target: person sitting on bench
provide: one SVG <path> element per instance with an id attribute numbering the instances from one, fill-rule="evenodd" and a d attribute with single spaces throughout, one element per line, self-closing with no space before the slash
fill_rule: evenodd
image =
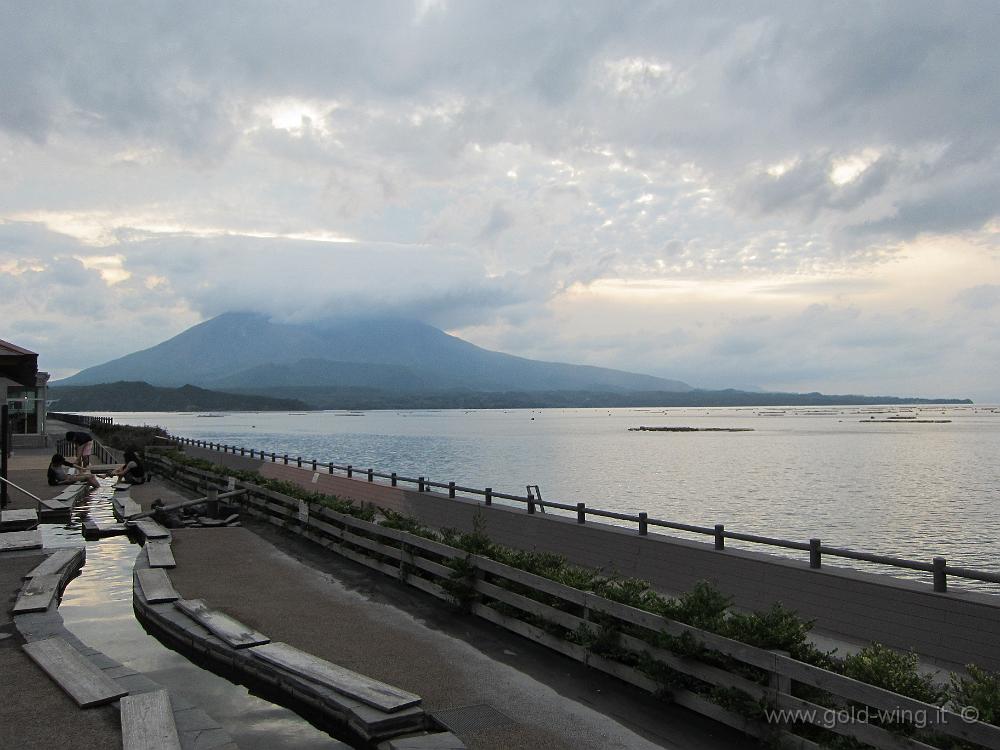
<path id="1" fill-rule="evenodd" d="M 93 488 L 101 487 L 98 478 L 89 472 L 80 472 L 60 454 L 53 454 L 47 473 L 48 484 L 52 486 L 59 485 L 68 485 L 85 482 Z"/>
<path id="2" fill-rule="evenodd" d="M 130 484 L 142 484 L 146 479 L 146 473 L 143 465 L 139 457 L 134 448 L 129 448 L 124 453 L 124 458 L 125 464 L 114 471 L 112 475 L 120 477 L 126 482 Z"/>

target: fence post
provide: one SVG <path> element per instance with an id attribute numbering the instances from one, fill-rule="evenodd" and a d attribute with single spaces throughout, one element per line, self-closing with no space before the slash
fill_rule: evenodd
<path id="1" fill-rule="evenodd" d="M 715 550 L 723 550 L 725 547 L 724 524 L 715 524 Z"/>
<path id="2" fill-rule="evenodd" d="M 276 463 L 276 453 L 272 451 L 271 456 L 272 463 Z"/>
<path id="3" fill-rule="evenodd" d="M 297 459 L 297 467 L 300 468 L 302 467 L 302 459 L 300 455 Z"/>
<path id="4" fill-rule="evenodd" d="M 947 592 L 946 558 L 936 556 L 933 560 L 933 570 L 934 592 Z"/>
<path id="5" fill-rule="evenodd" d="M 638 520 L 639 526 L 638 533 L 641 535 L 647 535 L 648 531 L 647 520 L 647 512 L 640 512 L 638 515 Z"/>
<path id="6" fill-rule="evenodd" d="M 810 568 L 817 569 L 821 568 L 821 540 L 816 538 L 809 539 L 810 551 L 809 549 L 810 557 Z"/>
<path id="7" fill-rule="evenodd" d="M 391 474 L 391 486 L 396 487 L 397 485 L 397 475 L 394 471 Z"/>
<path id="8" fill-rule="evenodd" d="M 289 462 L 289 458 L 288 454 L 284 454 L 283 457 L 283 462 L 286 466 Z"/>
<path id="9" fill-rule="evenodd" d="M 449 498 L 455 498 L 455 482 L 450 480 L 449 485 Z"/>
<path id="10" fill-rule="evenodd" d="M 347 468 L 347 478 L 351 478 L 353 474 L 353 469 L 352 465 L 348 465 Z"/>
<path id="11" fill-rule="evenodd" d="M 241 456 L 245 456 L 245 449 L 242 445 L 240 449 L 240 454 Z"/>
<path id="12" fill-rule="evenodd" d="M 584 524 L 586 521 L 586 508 L 585 503 L 581 502 L 577 502 L 577 524 Z"/>
<path id="13" fill-rule="evenodd" d="M 317 469 L 317 462 L 314 458 L 311 463 L 312 463 L 312 470 L 315 472 Z"/>
<path id="14" fill-rule="evenodd" d="M 334 466 L 331 461 L 328 465 L 328 472 L 329 474 L 333 474 L 334 470 Z"/>
<path id="15" fill-rule="evenodd" d="M 256 449 L 251 448 L 250 451 L 250 457 L 253 458 L 254 458 L 255 450 Z"/>
<path id="16" fill-rule="evenodd" d="M 423 476 L 419 476 L 421 477 L 418 477 L 418 492 L 424 492 L 424 481 L 425 481 Z"/>
<path id="17" fill-rule="evenodd" d="M 491 487 L 487 487 L 484 491 L 484 497 L 485 505 L 492 505 L 492 495 L 493 491 Z"/>
<path id="18" fill-rule="evenodd" d="M 533 494 L 529 493 L 527 500 L 527 510 L 528 514 L 535 514 L 535 506 Z"/>
<path id="19" fill-rule="evenodd" d="M 374 469 L 370 468 L 367 471 L 367 481 L 372 483 L 374 479 L 373 474 L 373 470 Z"/>
<path id="20" fill-rule="evenodd" d="M 768 688 L 771 693 L 770 698 L 774 706 L 781 706 L 782 704 L 779 698 L 780 694 L 791 695 L 792 680 L 790 676 L 782 674 L 775 669 L 768 673 Z M 775 649 L 770 651 L 777 656 L 789 656 L 788 652 Z M 774 666 L 777 668 L 778 659 L 776 657 Z"/>

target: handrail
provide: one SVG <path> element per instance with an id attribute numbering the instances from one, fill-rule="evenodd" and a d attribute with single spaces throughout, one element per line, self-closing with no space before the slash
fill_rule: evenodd
<path id="1" fill-rule="evenodd" d="M 934 592 L 947 592 L 947 576 L 990 583 L 1000 583 L 1000 574 L 958 566 L 948 566 L 945 557 L 934 557 L 932 563 L 824 545 L 819 538 L 802 542 L 727 530 L 723 524 L 707 527 L 648 517 L 644 512 L 626 513 L 589 507 L 584 503 L 569 504 L 495 491 L 491 488 L 479 489 L 435 481 L 425 477 L 412 478 L 393 473 L 376 472 L 373 468 L 362 469 L 352 464 L 342 465 L 245 448 L 185 437 L 173 436 L 164 439 L 179 445 L 187 445 L 289 465 L 293 462 L 299 467 L 310 466 L 317 470 L 321 467 L 331 474 L 335 471 L 344 472 L 349 479 L 359 475 L 372 482 L 376 478 L 389 480 L 394 488 L 401 482 L 417 485 L 417 492 L 430 492 L 432 488 L 447 490 L 448 498 L 455 498 L 457 493 L 484 497 L 485 505 L 491 505 L 494 498 L 525 504 L 528 513 L 535 513 L 536 508 L 553 508 L 576 513 L 578 524 L 585 524 L 588 516 L 638 523 L 638 535 L 647 535 L 649 525 L 714 537 L 715 550 L 725 550 L 726 539 L 792 550 L 809 552 L 809 566 L 815 569 L 821 568 L 823 556 L 855 560 L 901 569 L 932 573 Z"/>
<path id="2" fill-rule="evenodd" d="M 4 477 L 0 476 L 0 481 L 2 481 L 8 485 L 18 490 L 24 494 L 34 499 L 36 502 L 41 503 L 42 499 L 25 489 L 16 484 L 8 479 Z"/>

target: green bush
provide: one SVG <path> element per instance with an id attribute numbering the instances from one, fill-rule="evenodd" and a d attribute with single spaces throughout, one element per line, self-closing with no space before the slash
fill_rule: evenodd
<path id="1" fill-rule="evenodd" d="M 94 422 L 88 427 L 99 442 L 118 450 L 124 450 L 133 449 L 140 453 L 148 446 L 161 447 L 169 444 L 162 438 L 168 437 L 168 433 L 160 427 L 133 426 L 129 425 L 108 425 Z"/>
<path id="2" fill-rule="evenodd" d="M 706 581 L 699 581 L 690 592 L 685 593 L 679 599 L 666 601 L 660 613 L 664 616 L 700 629 L 718 632 L 722 629 L 732 602 L 732 597 L 725 595 Z"/>
<path id="3" fill-rule="evenodd" d="M 873 643 L 856 654 L 846 657 L 843 661 L 843 673 L 848 677 L 907 696 L 926 703 L 937 705 L 942 705 L 946 697 L 946 692 L 944 688 L 935 684 L 931 675 L 920 674 L 917 669 L 919 661 L 918 656 L 911 652 L 898 652 L 879 643 Z"/>
<path id="4" fill-rule="evenodd" d="M 1000 719 L 1000 672 L 991 672 L 974 665 L 967 665 L 968 678 L 952 673 L 948 693 L 951 704 L 956 711 L 960 711 L 964 708 L 972 708 L 977 711 L 979 720 L 996 725 Z"/>

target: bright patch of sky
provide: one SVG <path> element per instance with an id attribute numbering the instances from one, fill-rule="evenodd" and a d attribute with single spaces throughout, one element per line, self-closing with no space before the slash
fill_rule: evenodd
<path id="1" fill-rule="evenodd" d="M 821 2 L 714 5 L 692 2 L 412 3 L 374 2 L 249 7 L 237 2 L 91 6 L 31 4 L 0 9 L 0 337 L 36 350 L 56 377 L 154 344 L 212 315 L 239 308 L 297 320 L 365 311 L 417 316 L 479 344 L 517 354 L 649 372 L 702 385 L 1000 399 L 995 377 L 1000 352 L 1000 82 L 1000 6 L 991 2 L 887 2 L 844 9 Z M 82 341 L 75 332 L 83 308 L 95 329 L 115 333 Z"/>

